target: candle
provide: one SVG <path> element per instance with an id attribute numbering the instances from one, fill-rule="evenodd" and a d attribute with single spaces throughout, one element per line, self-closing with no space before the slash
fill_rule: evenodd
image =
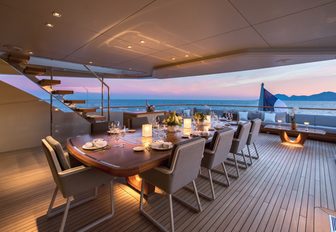
<path id="1" fill-rule="evenodd" d="M 184 126 L 184 128 L 188 129 L 192 128 L 191 127 L 192 122 L 190 118 L 184 118 L 183 122 Z"/>
<path id="2" fill-rule="evenodd" d="M 145 137 L 152 137 L 152 125 L 150 124 L 143 124 L 142 127 L 142 136 Z"/>

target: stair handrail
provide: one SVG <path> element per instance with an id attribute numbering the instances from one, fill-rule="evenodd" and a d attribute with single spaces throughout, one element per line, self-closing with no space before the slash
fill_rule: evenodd
<path id="1" fill-rule="evenodd" d="M 99 80 L 101 84 L 107 88 L 108 94 L 108 122 L 110 122 L 110 89 L 109 85 L 108 85 L 104 82 L 104 78 L 102 77 L 100 77 L 92 70 L 85 64 L 82 65 L 87 69 L 87 70 L 93 74 L 95 78 Z M 102 94 L 101 107 L 102 115 L 103 117 L 104 109 L 104 93 L 103 88 L 102 86 L 102 91 L 101 96 Z"/>

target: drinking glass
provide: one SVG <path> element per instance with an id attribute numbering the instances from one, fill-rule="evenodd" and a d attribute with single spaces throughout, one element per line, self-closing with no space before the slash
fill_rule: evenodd
<path id="1" fill-rule="evenodd" d="M 305 130 L 308 131 L 310 129 L 308 128 L 310 123 L 308 122 L 304 122 L 305 128 L 306 126 Z"/>
<path id="2" fill-rule="evenodd" d="M 282 128 L 281 127 L 282 120 L 277 120 L 278 124 L 278 128 Z"/>

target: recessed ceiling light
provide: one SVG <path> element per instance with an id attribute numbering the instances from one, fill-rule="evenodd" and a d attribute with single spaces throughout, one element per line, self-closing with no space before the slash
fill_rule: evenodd
<path id="1" fill-rule="evenodd" d="M 59 17 L 63 16 L 59 13 L 55 11 L 51 14 L 55 17 L 61 18 Z"/>
<path id="2" fill-rule="evenodd" d="M 91 61 L 89 61 L 89 64 L 93 64 L 93 62 Z"/>
<path id="3" fill-rule="evenodd" d="M 53 28 L 54 26 L 54 25 L 50 23 L 47 23 L 44 25 L 50 28 Z"/>
<path id="4" fill-rule="evenodd" d="M 187 58 L 190 56 L 187 54 L 184 56 Z"/>
<path id="5" fill-rule="evenodd" d="M 176 60 L 176 58 L 174 57 L 170 58 L 173 60 Z"/>
<path id="6" fill-rule="evenodd" d="M 133 47 L 130 45 L 128 45 L 127 48 L 131 49 Z"/>
<path id="7" fill-rule="evenodd" d="M 146 42 L 143 40 L 141 40 L 140 43 L 143 44 Z"/>
<path id="8" fill-rule="evenodd" d="M 35 54 L 31 51 L 28 51 L 29 56 L 30 55 L 31 55 Z"/>

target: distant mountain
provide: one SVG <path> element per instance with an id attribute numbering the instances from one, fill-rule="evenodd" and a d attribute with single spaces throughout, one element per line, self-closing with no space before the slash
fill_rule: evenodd
<path id="1" fill-rule="evenodd" d="M 323 92 L 318 94 L 314 94 L 309 96 L 303 95 L 299 96 L 295 95 L 292 96 L 288 96 L 284 94 L 277 94 L 275 95 L 278 99 L 286 101 L 336 101 L 336 93 L 334 92 L 330 92 L 330 91 L 328 92 Z"/>

